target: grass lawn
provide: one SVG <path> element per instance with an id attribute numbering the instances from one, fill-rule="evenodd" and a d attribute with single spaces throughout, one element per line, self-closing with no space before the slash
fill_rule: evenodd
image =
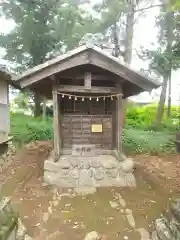
<path id="1" fill-rule="evenodd" d="M 174 138 L 174 134 L 169 131 L 164 131 L 158 132 L 145 130 L 134 128 L 128 128 L 130 127 L 124 129 L 124 135 L 123 139 L 125 151 L 129 152 L 158 154 L 165 153 L 173 153 L 175 150 L 175 146 L 172 140 Z M 51 117 L 46 120 L 39 118 L 35 118 L 30 116 L 26 116 L 22 114 L 11 114 L 11 134 L 16 145 L 21 145 L 38 140 L 50 140 L 53 138 L 52 123 Z"/>

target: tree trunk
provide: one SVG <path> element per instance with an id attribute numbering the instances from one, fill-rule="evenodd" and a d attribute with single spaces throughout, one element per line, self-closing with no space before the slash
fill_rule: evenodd
<path id="1" fill-rule="evenodd" d="M 161 91 L 160 100 L 158 105 L 158 109 L 157 113 L 156 122 L 159 123 L 162 121 L 164 111 L 164 107 L 166 98 L 166 94 L 168 81 L 168 75 L 165 75 L 163 78 L 162 90 Z"/>
<path id="2" fill-rule="evenodd" d="M 36 92 L 34 92 L 34 105 L 35 103 L 34 110 L 34 116 L 37 117 L 41 116 L 41 108 L 40 103 L 41 105 L 41 99 L 40 94 L 39 94 Z"/>
<path id="3" fill-rule="evenodd" d="M 165 21 L 167 32 L 167 54 L 169 62 L 167 72 L 168 70 L 169 83 L 168 100 L 168 106 L 167 117 L 170 117 L 171 115 L 171 81 L 172 63 L 172 59 L 173 55 L 172 50 L 172 46 L 174 35 L 173 31 L 174 29 L 173 15 L 174 15 L 171 9 L 172 9 L 172 5 L 170 0 L 163 0 L 163 2 L 165 5 L 165 10 L 166 14 L 165 17 Z"/>
<path id="4" fill-rule="evenodd" d="M 115 23 L 113 27 L 113 35 L 114 49 L 112 55 L 116 57 L 117 59 L 119 56 L 119 44 L 117 32 L 117 23 Z"/>
<path id="5" fill-rule="evenodd" d="M 43 119 L 46 119 L 46 98 L 44 96 L 43 100 L 42 111 L 42 115 Z"/>
<path id="6" fill-rule="evenodd" d="M 130 0 L 128 4 L 127 23 L 126 21 L 126 32 L 125 49 L 124 62 L 129 65 L 130 65 L 132 58 L 132 51 L 133 41 L 134 25 L 135 8 L 135 0 Z"/>
<path id="7" fill-rule="evenodd" d="M 168 96 L 168 104 L 167 117 L 168 119 L 171 115 L 171 72 L 170 70 L 169 79 L 169 83 Z"/>

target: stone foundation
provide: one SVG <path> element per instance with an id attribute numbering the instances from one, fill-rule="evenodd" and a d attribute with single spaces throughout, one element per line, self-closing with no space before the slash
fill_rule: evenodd
<path id="1" fill-rule="evenodd" d="M 89 187 L 106 187 L 110 186 L 125 187 L 136 187 L 136 181 L 133 172 L 134 165 L 132 159 L 123 157 L 119 162 L 114 156 L 110 155 L 86 156 L 82 156 L 62 155 L 58 161 L 54 163 L 52 155 L 45 161 L 44 166 L 44 180 L 46 184 L 54 185 L 62 187 L 76 188 Z"/>

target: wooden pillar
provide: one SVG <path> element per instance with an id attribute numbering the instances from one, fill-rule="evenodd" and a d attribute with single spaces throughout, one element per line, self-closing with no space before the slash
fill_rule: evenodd
<path id="1" fill-rule="evenodd" d="M 122 95 L 118 95 L 120 96 L 117 96 L 116 107 L 116 122 L 117 120 L 116 124 L 117 130 L 116 141 L 117 139 L 116 143 L 116 146 L 119 157 L 122 152 L 122 138 L 123 122 L 123 102 Z"/>
<path id="2" fill-rule="evenodd" d="M 58 161 L 59 157 L 60 157 L 61 149 L 61 141 L 60 124 L 60 103 L 58 94 L 56 89 L 53 89 L 53 123 L 54 139 L 54 161 Z"/>
<path id="3" fill-rule="evenodd" d="M 86 72 L 84 75 L 84 85 L 85 89 L 91 89 L 92 81 L 92 76 L 91 72 Z"/>

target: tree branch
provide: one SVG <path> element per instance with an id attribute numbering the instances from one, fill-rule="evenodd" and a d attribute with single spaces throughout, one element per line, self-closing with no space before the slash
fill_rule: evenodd
<path id="1" fill-rule="evenodd" d="M 153 8 L 157 7 L 161 7 L 165 5 L 161 4 L 158 4 L 156 5 L 152 5 L 139 9 L 135 10 L 135 12 L 133 13 L 135 13 L 147 10 Z"/>

